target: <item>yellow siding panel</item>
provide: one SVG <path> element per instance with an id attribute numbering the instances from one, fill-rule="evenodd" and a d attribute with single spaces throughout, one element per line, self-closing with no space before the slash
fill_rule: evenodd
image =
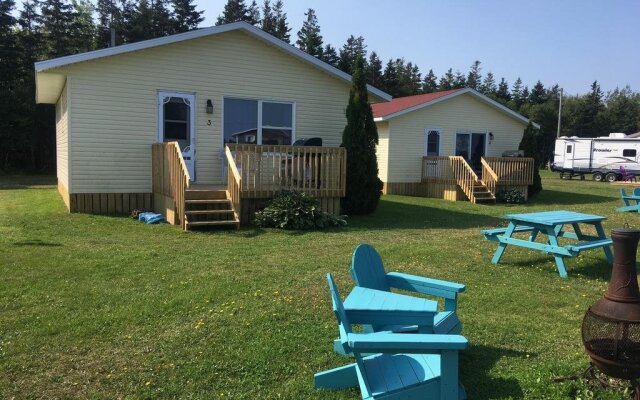
<path id="1" fill-rule="evenodd" d="M 66 83 L 55 106 L 56 116 L 56 163 L 57 177 L 59 184 L 62 184 L 67 191 L 69 188 L 69 169 L 68 158 L 69 140 L 68 117 L 68 103 L 67 86 Z"/>
<path id="2" fill-rule="evenodd" d="M 442 129 L 440 148 L 441 156 L 455 155 L 456 131 L 467 131 L 493 133 L 494 137 L 493 141 L 487 145 L 486 157 L 501 156 L 503 151 L 517 149 L 522 137 L 526 125 L 476 98 L 470 94 L 464 94 L 453 98 L 400 116 L 389 121 L 389 133 L 392 137 L 389 144 L 388 182 L 418 182 L 421 178 L 421 160 L 424 154 L 425 144 L 425 136 L 424 132 L 426 128 Z"/>
<path id="3" fill-rule="evenodd" d="M 223 183 L 222 114 L 223 97 L 238 97 L 256 99 L 290 101 L 295 103 L 295 129 L 297 138 L 322 137 L 324 146 L 339 146 L 345 122 L 345 110 L 348 100 L 349 84 L 315 68 L 278 49 L 242 32 L 235 31 L 77 64 L 62 68 L 58 71 L 72 77 L 71 94 L 73 102 L 72 122 L 74 139 L 71 150 L 73 193 L 112 192 L 118 193 L 151 191 L 151 144 L 157 141 L 157 95 L 160 90 L 196 93 L 196 171 L 198 183 L 213 184 Z M 214 114 L 205 114 L 206 99 L 211 99 L 214 106 Z"/>

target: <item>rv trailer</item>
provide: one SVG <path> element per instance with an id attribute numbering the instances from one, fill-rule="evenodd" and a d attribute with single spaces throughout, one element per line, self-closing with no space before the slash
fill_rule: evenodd
<path id="1" fill-rule="evenodd" d="M 555 140 L 554 160 L 551 169 L 560 173 L 561 178 L 571 179 L 574 175 L 584 179 L 584 174 L 591 173 L 595 181 L 602 181 L 613 182 L 619 179 L 624 175 L 640 175 L 640 138 L 629 138 L 623 133 L 612 133 L 608 136 L 595 138 L 561 137 Z"/>

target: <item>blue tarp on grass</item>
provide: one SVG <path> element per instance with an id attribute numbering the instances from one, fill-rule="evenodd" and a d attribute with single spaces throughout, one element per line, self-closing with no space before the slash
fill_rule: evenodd
<path id="1" fill-rule="evenodd" d="M 147 224 L 165 223 L 166 221 L 163 215 L 155 213 L 149 212 L 143 212 L 138 215 L 138 220 L 146 223 Z"/>

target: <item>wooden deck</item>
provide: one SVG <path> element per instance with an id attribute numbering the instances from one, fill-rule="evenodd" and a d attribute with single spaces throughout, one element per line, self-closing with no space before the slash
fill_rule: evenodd
<path id="1" fill-rule="evenodd" d="M 153 209 L 167 216 L 167 221 L 179 225 L 186 230 L 196 226 L 249 224 L 253 222 L 255 212 L 259 210 L 278 192 L 287 191 L 305 192 L 318 199 L 323 210 L 335 214 L 340 213 L 340 198 L 346 194 L 346 150 L 342 148 L 298 146 L 247 145 L 231 144 L 225 147 L 227 185 L 205 185 L 192 183 L 177 142 L 152 144 L 153 186 Z"/>
<path id="2" fill-rule="evenodd" d="M 482 169 L 480 175 L 473 170 L 463 157 L 457 156 L 425 156 L 422 160 L 422 173 L 421 182 L 397 183 L 389 183 L 385 185 L 385 193 L 392 194 L 404 194 L 440 198 L 453 201 L 466 200 L 473 202 L 493 202 L 500 191 L 511 189 L 520 190 L 527 198 L 528 192 L 528 187 L 533 181 L 533 158 L 517 158 L 489 157 L 481 159 Z"/>

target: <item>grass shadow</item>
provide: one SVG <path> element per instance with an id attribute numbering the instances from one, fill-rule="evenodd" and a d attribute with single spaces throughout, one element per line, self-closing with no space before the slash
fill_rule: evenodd
<path id="1" fill-rule="evenodd" d="M 47 242 L 40 240 L 23 240 L 25 241 L 14 242 L 13 245 L 21 247 L 22 246 L 46 247 L 62 247 L 63 245 L 59 243 Z"/>
<path id="2" fill-rule="evenodd" d="M 378 229 L 382 230 L 405 229 L 450 229 L 483 228 L 489 226 L 505 225 L 503 219 L 484 214 L 482 210 L 475 208 L 478 213 L 465 212 L 453 210 L 450 203 L 443 204 L 442 208 L 382 198 L 375 213 L 368 216 L 350 216 L 345 230 L 361 230 Z M 423 201 L 423 199 L 415 200 L 409 197 L 402 198 L 414 202 Z M 470 208 L 477 207 L 470 204 L 464 204 Z"/>
<path id="3" fill-rule="evenodd" d="M 555 190 L 545 189 L 535 196 L 530 203 L 532 205 L 548 205 L 552 204 L 557 205 L 565 205 L 588 204 L 607 202 L 613 201 L 615 197 L 610 197 L 598 195 L 580 193 L 559 191 Z"/>
<path id="4" fill-rule="evenodd" d="M 536 355 L 532 354 L 503 348 L 480 345 L 471 345 L 468 349 L 460 353 L 460 363 L 461 379 L 466 388 L 468 399 L 494 399 L 509 398 L 516 399 L 524 397 L 522 389 L 517 379 L 513 378 L 497 378 L 490 375 L 489 372 L 498 361 L 506 357 L 515 358 L 525 358 L 527 354 L 531 357 Z"/>
<path id="5" fill-rule="evenodd" d="M 51 175 L 24 175 L 4 174 L 0 174 L 0 190 L 5 190 L 26 189 L 41 186 L 49 186 L 56 185 L 56 177 Z"/>

